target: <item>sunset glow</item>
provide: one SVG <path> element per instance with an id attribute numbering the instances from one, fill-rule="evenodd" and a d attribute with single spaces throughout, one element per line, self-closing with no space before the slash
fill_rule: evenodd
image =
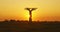
<path id="1" fill-rule="evenodd" d="M 38 8 L 38 9 L 32 12 L 32 18 L 34 21 L 39 20 L 49 20 L 47 21 L 52 20 L 59 20 L 60 22 L 60 0 L 0 0 L 0 20 L 10 19 L 21 20 L 28 20 L 29 18 L 29 11 L 25 10 L 24 8 L 28 7 L 31 8 Z"/>

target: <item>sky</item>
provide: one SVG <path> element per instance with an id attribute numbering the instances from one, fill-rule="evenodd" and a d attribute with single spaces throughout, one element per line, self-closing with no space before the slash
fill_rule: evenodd
<path id="1" fill-rule="evenodd" d="M 25 10 L 25 8 L 38 8 L 32 12 L 32 17 L 33 21 L 39 20 L 39 21 L 43 20 L 41 21 L 60 21 L 60 0 L 0 0 L 0 20 L 3 20 L 8 19 L 9 21 L 9 19 L 22 20 L 28 20 L 29 18 L 29 11 Z"/>

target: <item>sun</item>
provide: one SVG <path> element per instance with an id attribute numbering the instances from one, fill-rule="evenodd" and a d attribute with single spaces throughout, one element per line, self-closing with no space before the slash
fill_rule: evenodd
<path id="1" fill-rule="evenodd" d="M 30 15 L 29 17 L 29 11 L 26 11 L 24 15 L 26 20 L 29 20 Z"/>

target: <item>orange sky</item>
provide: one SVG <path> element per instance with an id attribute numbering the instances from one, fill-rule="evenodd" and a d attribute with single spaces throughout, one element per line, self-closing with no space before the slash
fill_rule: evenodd
<path id="1" fill-rule="evenodd" d="M 60 0 L 0 0 L 0 20 L 9 19 L 14 19 L 18 20 L 16 19 L 21 20 L 28 20 L 29 18 L 28 19 L 29 15 L 29 12 L 26 10 L 23 9 L 27 7 L 32 8 L 39 8 L 31 13 L 33 13 L 32 19 L 33 17 L 33 20 L 59 20 L 60 22 Z"/>

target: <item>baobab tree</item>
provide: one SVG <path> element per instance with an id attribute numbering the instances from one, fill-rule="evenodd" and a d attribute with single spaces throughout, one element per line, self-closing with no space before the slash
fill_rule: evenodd
<path id="1" fill-rule="evenodd" d="M 24 8 L 29 11 L 29 17 L 30 15 L 29 19 L 29 22 L 32 22 L 32 11 L 38 9 L 36 8 Z"/>

